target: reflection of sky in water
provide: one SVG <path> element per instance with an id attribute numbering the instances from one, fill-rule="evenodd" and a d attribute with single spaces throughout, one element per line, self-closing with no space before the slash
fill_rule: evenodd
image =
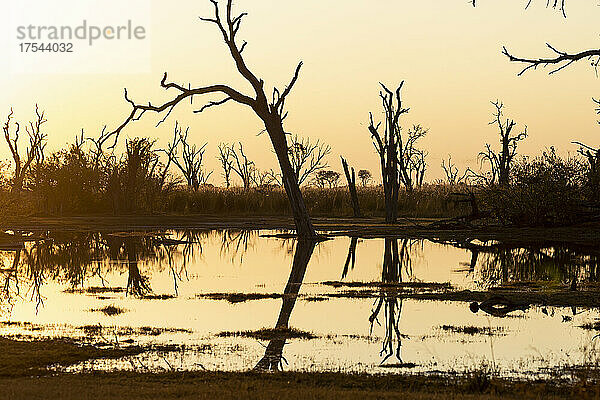
<path id="1" fill-rule="evenodd" d="M 275 326 L 282 304 L 281 298 L 231 304 L 226 301 L 196 298 L 201 293 L 282 293 L 288 280 L 295 246 L 293 241 L 273 238 L 261 238 L 255 233 L 244 234 L 213 232 L 199 236 L 200 244 L 187 249 L 183 245 L 145 249 L 137 249 L 134 258 L 122 251 L 118 255 L 119 262 L 103 260 L 100 277 L 89 273 L 82 287 L 127 287 L 130 263 L 137 258 L 139 270 L 155 294 L 176 295 L 166 300 L 141 299 L 123 291 L 94 294 L 65 292 L 70 286 L 61 270 L 74 262 L 68 257 L 45 273 L 40 292 L 45 302 L 36 310 L 22 265 L 21 299 L 15 297 L 12 310 L 4 315 L 4 321 L 25 321 L 44 326 L 40 331 L 14 325 L 0 326 L 0 334 L 23 333 L 29 335 L 84 336 L 84 331 L 75 327 L 100 324 L 104 327 L 154 327 L 187 329 L 192 332 L 165 332 L 159 335 L 132 335 L 137 343 L 184 344 L 192 346 L 187 351 L 139 356 L 134 363 L 129 359 L 117 362 L 93 361 L 94 368 L 134 368 L 135 362 L 157 367 L 200 369 L 246 370 L 254 367 L 264 354 L 266 341 L 249 338 L 214 336 L 221 332 L 246 331 Z M 577 327 L 585 322 L 595 321 L 597 311 L 583 311 L 573 317 L 571 308 L 549 308 L 547 315 L 537 306 L 508 318 L 494 318 L 482 312 L 474 314 L 469 311 L 468 303 L 398 300 L 401 310 L 397 331 L 402 335 L 401 361 L 394 354 L 385 363 L 415 363 L 417 372 L 462 370 L 487 364 L 496 366 L 504 373 L 525 374 L 542 368 L 581 364 L 596 355 L 594 333 Z M 290 327 L 314 333 L 319 338 L 311 340 L 290 339 L 283 349 L 284 369 L 383 372 L 392 372 L 396 369 L 380 368 L 382 344 L 386 336 L 385 309 L 381 311 L 371 330 L 369 319 L 377 299 L 334 298 L 317 302 L 300 297 L 295 304 L 289 322 Z M 403 264 L 402 277 L 403 281 L 449 282 L 457 289 L 475 289 L 488 284 L 487 280 L 527 278 L 522 271 L 536 269 L 530 266 L 515 270 L 514 266 L 523 251 L 512 251 L 510 261 L 506 251 L 479 254 L 475 269 L 468 268 L 473 255 L 470 250 L 424 241 L 406 242 L 410 249 L 410 264 Z M 316 295 L 340 290 L 317 283 L 341 279 L 351 239 L 341 237 L 316 245 L 299 293 Z M 383 239 L 358 240 L 355 267 L 349 267 L 345 282 L 375 282 L 382 281 Z M 556 264 L 545 259 L 556 252 L 544 250 L 541 264 L 545 269 L 531 274 L 563 281 L 564 276 L 556 273 Z M 441 325 L 488 327 L 495 335 L 470 335 L 441 329 Z M 122 308 L 127 312 L 112 317 L 92 311 L 110 305 Z M 581 279 L 593 279 L 588 265 L 576 274 Z M 3 252 L 5 271 L 10 268 L 13 252 Z M 111 329 L 105 329 L 105 340 L 112 340 Z M 398 336 L 393 334 L 392 345 L 395 351 Z M 91 362 L 82 367 L 91 368 Z"/>

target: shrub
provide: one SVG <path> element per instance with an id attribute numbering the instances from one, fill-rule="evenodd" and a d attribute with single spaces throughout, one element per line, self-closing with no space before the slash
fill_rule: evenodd
<path id="1" fill-rule="evenodd" d="M 553 147 L 540 156 L 533 159 L 522 157 L 513 167 L 510 187 L 491 186 L 482 190 L 481 195 L 483 202 L 496 218 L 502 223 L 518 225 L 541 226 L 570 224 L 580 220 L 582 215 L 583 187 L 586 177 L 586 170 L 585 165 L 580 158 L 570 157 L 564 159 L 557 155 Z"/>

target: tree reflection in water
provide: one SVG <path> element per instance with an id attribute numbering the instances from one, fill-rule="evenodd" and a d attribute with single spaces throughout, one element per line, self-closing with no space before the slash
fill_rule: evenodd
<path id="1" fill-rule="evenodd" d="M 292 267 L 286 287 L 285 287 L 282 306 L 275 326 L 275 331 L 284 331 L 289 329 L 289 321 L 301 287 L 307 267 L 317 242 L 305 240 L 298 240 L 296 246 Z M 282 363 L 286 360 L 283 356 L 283 349 L 286 343 L 285 337 L 277 337 L 269 341 L 266 348 L 264 357 L 258 362 L 254 369 L 262 371 L 273 371 L 282 369 Z"/>
<path id="2" fill-rule="evenodd" d="M 471 269 L 478 274 L 477 278 L 485 286 L 492 286 L 508 284 L 515 282 L 537 282 L 542 281 L 569 284 L 574 282 L 597 283 L 600 278 L 600 253 L 597 249 L 581 248 L 574 246 L 560 246 L 538 245 L 516 246 L 499 243 L 484 244 L 474 244 L 470 243 L 468 247 L 472 254 Z M 478 263 L 480 270 L 474 270 Z"/>
<path id="3" fill-rule="evenodd" d="M 11 313 L 14 303 L 14 299 L 20 296 L 20 287 L 18 277 L 18 266 L 20 261 L 21 253 L 23 249 L 23 246 L 17 246 L 13 249 L 4 249 L 5 254 L 3 258 L 7 258 L 10 260 L 10 256 L 12 255 L 12 261 L 10 261 L 10 266 L 6 266 L 3 259 L 3 265 L 0 271 L 3 277 L 2 292 L 2 298 L 3 312 Z"/>
<path id="4" fill-rule="evenodd" d="M 397 291 L 387 291 L 384 284 L 381 289 L 379 298 L 375 301 L 373 309 L 369 318 L 371 334 L 375 323 L 382 325 L 379 321 L 379 317 L 383 310 L 384 329 L 385 333 L 380 354 L 382 358 L 381 364 L 385 363 L 390 357 L 395 356 L 400 363 L 403 363 L 401 356 L 401 341 L 403 336 L 400 331 L 399 324 L 402 308 L 402 298 L 398 298 Z M 412 274 L 411 256 L 410 252 L 415 242 L 409 239 L 386 238 L 385 240 L 382 270 L 382 283 L 387 284 L 397 284 L 402 282 L 402 273 L 403 269 L 407 274 Z"/>
<path id="5" fill-rule="evenodd" d="M 358 237 L 351 237 L 349 246 L 348 253 L 343 270 L 341 278 L 342 280 L 345 279 L 349 271 L 354 269 L 356 261 L 356 250 L 358 242 Z"/>
<path id="6" fill-rule="evenodd" d="M 221 233 L 221 256 L 228 255 L 233 263 L 237 258 L 242 265 L 244 256 L 249 248 L 253 248 L 259 232 L 255 230 L 224 230 L 219 233 Z"/>
<path id="7" fill-rule="evenodd" d="M 124 264 L 128 275 L 127 284 L 127 293 L 136 296 L 144 296 L 152 291 L 148 279 L 140 269 L 139 262 L 152 263 L 160 268 L 168 267 L 172 271 L 176 289 L 177 283 L 185 273 L 184 266 L 176 269 L 175 264 L 185 264 L 176 260 L 177 256 L 182 257 L 176 246 L 183 241 L 168 239 L 166 232 L 154 232 L 150 233 L 138 232 L 101 233 L 97 232 L 44 232 L 39 234 L 36 240 L 29 243 L 21 243 L 10 248 L 4 247 L 0 251 L 0 261 L 3 265 L 0 269 L 0 276 L 3 280 L 2 285 L 2 303 L 6 312 L 10 312 L 16 298 L 21 298 L 33 301 L 38 309 L 43 303 L 42 286 L 47 280 L 67 284 L 72 290 L 82 287 L 92 278 L 98 278 L 104 287 L 107 283 L 105 277 L 107 273 L 120 270 Z"/>
<path id="8" fill-rule="evenodd" d="M 43 305 L 44 298 L 42 288 L 45 282 L 50 281 L 67 284 L 71 289 L 83 288 L 93 278 L 98 279 L 103 287 L 108 285 L 106 278 L 107 274 L 115 272 L 127 272 L 126 294 L 143 297 L 153 293 L 148 275 L 149 271 L 143 271 L 149 267 L 159 272 L 167 269 L 173 280 L 173 292 L 178 295 L 180 281 L 188 279 L 187 268 L 188 263 L 202 256 L 202 241 L 212 235 L 217 235 L 221 241 L 221 256 L 242 261 L 245 253 L 254 246 L 258 236 L 258 231 L 245 230 L 239 231 L 220 230 L 216 231 L 186 229 L 175 233 L 174 238 L 166 231 L 144 232 L 134 232 L 46 231 L 37 233 L 34 240 L 4 246 L 0 248 L 0 275 L 2 292 L 0 299 L 2 310 L 9 313 L 17 298 L 33 301 L 37 307 Z"/>

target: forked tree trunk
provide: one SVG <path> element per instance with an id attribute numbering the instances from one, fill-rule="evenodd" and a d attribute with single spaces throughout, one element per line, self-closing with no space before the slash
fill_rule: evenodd
<path id="1" fill-rule="evenodd" d="M 354 214 L 354 217 L 358 218 L 362 217 L 360 209 L 359 204 L 356 187 L 355 172 L 353 166 L 350 171 L 347 162 L 342 156 L 341 161 L 343 167 L 347 182 Z"/>

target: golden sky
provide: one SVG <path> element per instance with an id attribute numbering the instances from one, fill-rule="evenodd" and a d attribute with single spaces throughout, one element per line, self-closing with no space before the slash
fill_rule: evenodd
<path id="1" fill-rule="evenodd" d="M 600 81 L 586 60 L 549 77 L 546 70 L 531 71 L 518 78 L 519 65 L 510 64 L 500 51 L 503 44 L 516 55 L 547 56 L 546 41 L 566 52 L 598 47 L 600 43 L 600 7 L 593 1 L 567 2 L 567 20 L 540 0 L 524 11 L 525 0 L 498 1 L 482 0 L 475 9 L 465 0 L 352 0 L 340 1 L 236 0 L 235 9 L 249 12 L 238 38 L 249 42 L 244 54 L 251 69 L 269 85 L 285 86 L 299 60 L 305 61 L 300 78 L 288 102 L 287 131 L 328 142 L 333 150 L 328 162 L 340 172 L 339 155 L 344 155 L 357 169 L 368 168 L 378 177 L 378 161 L 367 130 L 368 111 L 380 116 L 379 80 L 392 87 L 405 79 L 404 101 L 411 109 L 403 124 L 419 123 L 431 129 L 422 146 L 429 151 L 427 181 L 441 177 L 441 159 L 451 153 L 460 166 L 476 166 L 476 156 L 486 142 L 497 143 L 496 130 L 487 124 L 491 119 L 492 107 L 489 100 L 501 99 L 507 106 L 507 114 L 528 125 L 529 138 L 521 145 L 523 154 L 538 154 L 543 147 L 553 145 L 566 152 L 577 150 L 569 141 L 577 139 L 597 146 L 600 130 L 591 97 L 600 97 Z M 146 73 L 131 73 L 133 66 L 113 59 L 119 73 L 87 74 L 55 73 L 47 74 L 13 73 L 5 57 L 0 62 L 0 114 L 3 120 L 12 105 L 19 121 L 31 119 L 36 101 L 47 113 L 48 150 L 55 150 L 71 141 L 83 127 L 88 135 L 95 135 L 105 123 L 114 129 L 131 111 L 122 94 L 125 86 L 135 101 L 158 103 L 168 97 L 158 84 L 165 70 L 173 81 L 197 86 L 225 82 L 244 92 L 252 93 L 238 75 L 215 26 L 200 22 L 197 17 L 213 15 L 210 2 L 201 0 L 151 1 L 151 26 L 146 28 L 152 57 Z M 160 128 L 154 127 L 160 117 L 148 114 L 123 132 L 125 137 L 148 136 L 156 138 L 162 147 L 170 137 L 176 120 L 189 127 L 194 143 L 208 142 L 207 167 L 217 169 L 216 149 L 219 142 L 243 141 L 248 154 L 261 169 L 277 166 L 266 135 L 256 136 L 262 128 L 259 119 L 248 109 L 233 103 L 198 114 L 190 112 L 204 103 L 198 96 L 192 106 L 183 103 Z M 0 48 L 11 45 L 5 36 L 15 34 L 4 30 Z M 1 145 L 0 158 L 8 158 L 7 146 Z M 218 169 L 210 182 L 221 184 Z M 122 14 L 127 16 L 128 2 L 122 2 Z M 3 14 L 0 24 L 6 26 L 8 16 Z M 140 51 L 139 63 L 148 63 Z"/>

